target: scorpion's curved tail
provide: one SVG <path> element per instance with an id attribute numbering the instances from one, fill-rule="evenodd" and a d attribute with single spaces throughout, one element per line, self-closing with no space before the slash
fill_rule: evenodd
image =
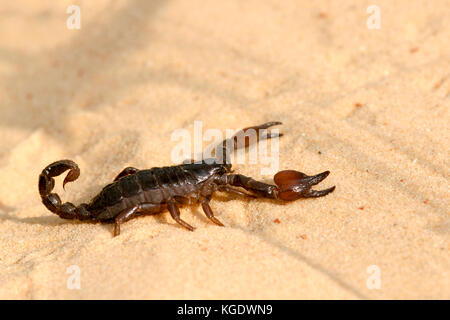
<path id="1" fill-rule="evenodd" d="M 231 137 L 225 140 L 218 145 L 215 150 L 215 156 L 218 163 L 225 164 L 231 169 L 231 155 L 233 151 L 239 149 L 243 147 L 247 147 L 252 144 L 264 139 L 268 139 L 276 137 L 280 137 L 284 134 L 280 133 L 272 133 L 265 130 L 273 126 L 283 124 L 278 121 L 273 121 L 259 125 L 245 128 L 237 132 Z"/>
<path id="2" fill-rule="evenodd" d="M 70 202 L 62 203 L 60 197 L 55 193 L 51 193 L 54 187 L 55 181 L 53 178 L 60 175 L 70 169 L 70 170 L 63 182 L 63 189 L 66 183 L 76 180 L 80 174 L 80 170 L 77 164 L 70 160 L 60 160 L 48 165 L 42 172 L 39 177 L 39 191 L 43 204 L 52 212 L 65 219 L 72 219 L 77 218 L 82 220 L 88 218 L 89 214 L 85 207 L 85 204 L 81 205 L 77 207 Z"/>

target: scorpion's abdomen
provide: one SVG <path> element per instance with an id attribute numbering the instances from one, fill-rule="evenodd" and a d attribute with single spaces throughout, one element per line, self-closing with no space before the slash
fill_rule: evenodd
<path id="1" fill-rule="evenodd" d="M 173 166 L 171 167 L 164 167 L 160 168 L 156 167 L 148 170 L 142 170 L 135 174 L 140 182 L 140 184 L 146 197 L 149 198 L 151 203 L 158 203 L 167 201 L 170 197 L 186 195 L 196 190 L 195 186 L 200 182 L 182 170 L 182 167 L 178 166 Z"/>
<path id="2" fill-rule="evenodd" d="M 101 221 L 109 220 L 115 217 L 122 211 L 141 203 L 165 204 L 169 198 L 184 197 L 200 192 L 198 186 L 212 175 L 214 170 L 208 164 L 190 164 L 186 169 L 186 165 L 159 168 L 157 167 L 147 170 L 141 170 L 134 174 L 125 176 L 114 182 L 104 187 L 102 191 L 89 204 L 88 209 L 94 219 Z"/>
<path id="3" fill-rule="evenodd" d="M 139 203 L 146 202 L 143 197 L 142 190 L 137 179 L 136 175 L 128 175 L 104 187 L 100 193 L 93 199 L 87 208 L 95 219 L 101 221 L 112 219 L 125 209 L 133 206 Z"/>

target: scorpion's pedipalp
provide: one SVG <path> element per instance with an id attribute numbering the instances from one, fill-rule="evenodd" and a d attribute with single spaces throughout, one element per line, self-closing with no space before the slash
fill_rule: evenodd
<path id="1" fill-rule="evenodd" d="M 249 127 L 242 129 L 242 131 L 244 131 L 248 129 L 256 129 L 254 130 L 262 129 L 266 129 L 273 126 L 277 125 L 281 125 L 283 123 L 279 121 L 272 121 L 260 125 Z"/>
<path id="2" fill-rule="evenodd" d="M 306 183 L 310 186 L 316 185 L 325 179 L 330 173 L 330 171 L 325 171 L 321 173 L 313 176 L 310 176 L 304 179 L 305 183 Z"/>
<path id="3" fill-rule="evenodd" d="M 223 163 L 230 164 L 231 169 L 231 155 L 233 151 L 239 149 L 243 147 L 248 147 L 251 143 L 256 143 L 261 140 L 274 138 L 283 136 L 283 133 L 272 133 L 268 131 L 263 131 L 273 126 L 282 124 L 282 122 L 276 121 L 272 121 L 259 125 L 245 128 L 237 132 L 230 138 L 226 139 L 217 146 L 215 151 L 215 155 L 218 163 Z M 256 135 L 255 139 L 252 140 L 250 139 Z M 263 132 L 263 135 L 260 133 Z"/>
<path id="4" fill-rule="evenodd" d="M 307 175 L 301 172 L 293 170 L 285 170 L 278 172 L 274 177 L 274 181 L 279 188 L 282 189 L 286 189 L 292 187 L 296 185 L 303 179 L 304 179 L 308 177 Z"/>
<path id="5" fill-rule="evenodd" d="M 315 197 L 320 197 L 334 191 L 335 187 L 332 187 L 325 190 L 320 191 L 312 190 L 311 187 L 321 182 L 329 175 L 330 171 L 325 171 L 319 174 L 313 176 L 309 176 L 301 172 L 293 170 L 285 170 L 279 172 L 274 176 L 274 180 L 279 189 L 279 198 L 286 201 L 291 201 L 296 200 L 300 198 Z"/>
<path id="6" fill-rule="evenodd" d="M 280 133 L 272 133 L 268 131 L 261 131 L 267 129 L 273 126 L 282 124 L 282 122 L 276 121 L 271 121 L 273 122 L 268 122 L 261 125 L 254 126 L 245 128 L 239 131 L 233 136 L 234 142 L 234 148 L 237 149 L 243 147 L 239 143 L 239 138 L 244 138 L 245 147 L 248 147 L 250 144 L 250 138 L 256 134 L 256 142 L 261 141 L 259 140 L 269 139 L 277 137 L 280 137 L 284 134 Z M 261 132 L 266 133 L 263 135 L 261 135 Z"/>
<path id="7" fill-rule="evenodd" d="M 243 196 L 251 198 L 257 198 L 257 196 L 255 195 L 243 192 L 240 190 L 227 186 L 223 185 L 219 185 L 218 188 L 219 191 L 222 191 L 230 193 L 241 196 Z"/>
<path id="8" fill-rule="evenodd" d="M 321 197 L 326 195 L 334 191 L 335 190 L 335 186 L 329 188 L 328 189 L 322 190 L 319 191 L 310 189 L 307 194 L 307 197 Z"/>

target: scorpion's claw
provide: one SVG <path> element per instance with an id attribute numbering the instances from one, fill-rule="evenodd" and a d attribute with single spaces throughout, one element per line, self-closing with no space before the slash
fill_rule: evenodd
<path id="1" fill-rule="evenodd" d="M 245 128 L 241 130 L 234 135 L 235 148 L 239 148 L 243 147 L 242 142 L 244 142 L 245 147 L 248 147 L 250 144 L 250 137 L 256 134 L 256 140 L 260 141 L 261 140 L 274 138 L 283 136 L 283 134 L 278 132 L 277 133 L 273 133 L 267 130 L 265 130 L 273 126 L 283 124 L 278 121 L 271 121 L 273 122 L 268 122 L 261 125 L 254 126 Z M 239 137 L 244 138 L 243 141 L 238 138 Z"/>
<path id="2" fill-rule="evenodd" d="M 330 171 L 325 171 L 321 173 L 313 176 L 308 176 L 305 178 L 304 179 L 307 184 L 311 186 L 316 185 L 325 179 L 330 173 Z"/>
<path id="3" fill-rule="evenodd" d="M 283 136 L 283 133 L 278 133 L 280 132 L 274 133 L 268 131 L 265 136 L 260 137 L 260 139 L 269 139 Z M 258 129 L 266 129 L 273 126 L 282 124 L 282 122 L 276 121 L 272 121 L 274 122 L 269 122 L 259 126 Z"/>
<path id="4" fill-rule="evenodd" d="M 274 177 L 274 180 L 279 189 L 279 198 L 286 201 L 291 201 L 296 200 L 300 198 L 317 197 L 324 196 L 331 192 L 335 190 L 335 186 L 321 191 L 312 190 L 311 187 L 321 182 L 328 176 L 330 172 L 326 171 L 319 174 L 313 176 L 309 176 L 301 172 L 293 170 L 286 170 L 278 172 Z"/>
<path id="5" fill-rule="evenodd" d="M 272 122 L 267 122 L 263 124 L 254 126 L 248 127 L 241 129 L 241 131 L 245 131 L 244 132 L 250 129 L 258 130 L 261 129 L 266 129 L 276 125 L 280 125 L 283 123 L 279 121 L 270 121 Z"/>
<path id="6" fill-rule="evenodd" d="M 259 136 L 259 130 L 264 130 L 276 125 L 281 125 L 282 123 L 283 122 L 275 121 L 271 121 L 273 122 L 268 122 L 261 125 L 250 127 L 249 127 L 242 129 L 242 133 L 243 131 L 244 133 L 252 129 L 256 131 L 258 136 L 258 138 L 259 140 L 264 139 L 268 139 L 276 137 L 280 137 L 284 134 L 280 133 L 272 133 L 268 131 L 267 132 L 264 136 Z"/>
<path id="7" fill-rule="evenodd" d="M 319 191 L 310 189 L 308 193 L 307 192 L 307 197 L 321 197 L 327 195 L 329 193 L 333 192 L 335 188 L 335 186 L 332 187 L 324 190 Z"/>
<path id="8" fill-rule="evenodd" d="M 283 136 L 283 133 L 276 133 L 268 132 L 267 135 L 264 136 L 259 139 L 269 139 Z"/>

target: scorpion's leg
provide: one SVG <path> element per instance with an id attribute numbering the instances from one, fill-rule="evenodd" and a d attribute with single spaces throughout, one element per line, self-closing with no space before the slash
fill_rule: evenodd
<path id="1" fill-rule="evenodd" d="M 138 205 L 131 208 L 128 208 L 123 211 L 117 216 L 116 217 L 114 221 L 115 224 L 114 227 L 113 235 L 114 237 L 119 235 L 120 233 L 120 224 L 132 218 L 132 217 L 138 210 L 140 206 Z"/>
<path id="2" fill-rule="evenodd" d="M 124 169 L 115 177 L 114 182 L 123 177 L 132 174 L 134 174 L 139 171 L 139 169 L 132 167 L 127 167 Z"/>
<path id="3" fill-rule="evenodd" d="M 178 207 L 175 201 L 168 201 L 167 206 L 168 209 L 173 219 L 179 224 L 185 228 L 191 231 L 195 230 L 194 229 L 194 227 L 193 227 L 184 221 L 180 218 L 180 212 Z"/>
<path id="4" fill-rule="evenodd" d="M 115 218 L 114 223 L 115 222 L 113 235 L 116 236 L 120 234 L 120 225 L 125 222 L 140 215 L 147 214 L 155 214 L 161 212 L 162 206 L 158 204 L 148 203 L 142 203 L 132 207 L 124 210 Z"/>
<path id="5" fill-rule="evenodd" d="M 206 215 L 211 221 L 220 226 L 224 226 L 214 215 L 212 210 L 209 204 L 211 197 L 212 196 L 208 196 L 202 199 L 202 208 Z"/>

